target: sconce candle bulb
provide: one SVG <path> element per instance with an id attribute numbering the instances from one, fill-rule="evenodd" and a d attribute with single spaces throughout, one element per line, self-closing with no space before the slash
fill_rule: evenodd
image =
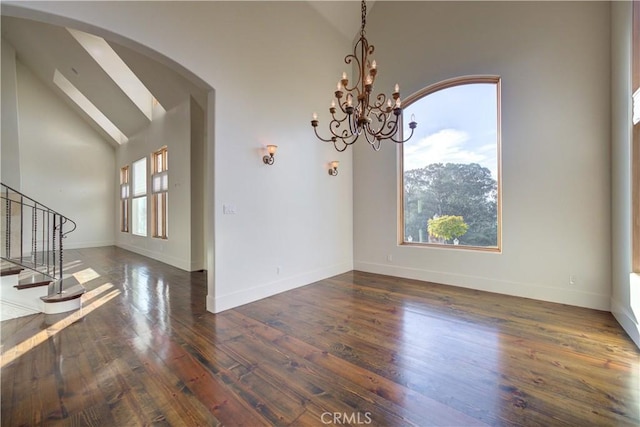
<path id="1" fill-rule="evenodd" d="M 268 165 L 273 165 L 275 160 L 274 157 L 275 153 L 277 149 L 277 145 L 267 145 L 267 149 L 268 155 L 263 156 L 263 162 Z"/>
<path id="2" fill-rule="evenodd" d="M 339 161 L 335 160 L 330 163 L 331 166 L 329 170 L 328 171 L 329 175 L 334 176 L 336 176 L 338 173 L 338 169 Z"/>

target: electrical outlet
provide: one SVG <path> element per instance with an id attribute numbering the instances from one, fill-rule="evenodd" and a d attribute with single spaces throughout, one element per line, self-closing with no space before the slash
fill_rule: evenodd
<path id="1" fill-rule="evenodd" d="M 276 269 L 276 274 L 279 275 L 280 275 L 281 271 L 281 267 L 279 266 L 277 266 Z"/>
<path id="2" fill-rule="evenodd" d="M 569 284 L 572 285 L 576 285 L 577 279 L 575 275 L 570 275 L 569 280 Z"/>
<path id="3" fill-rule="evenodd" d="M 387 262 L 392 262 L 393 258 L 392 260 L 392 256 L 393 255 L 389 254 L 387 256 Z"/>

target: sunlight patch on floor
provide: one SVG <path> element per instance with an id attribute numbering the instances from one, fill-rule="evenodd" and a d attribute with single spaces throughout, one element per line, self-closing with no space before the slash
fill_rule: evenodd
<path id="1" fill-rule="evenodd" d="M 102 306 L 120 294 L 120 290 L 114 288 L 114 284 L 108 283 L 88 292 L 84 295 L 85 301 L 95 298 L 93 301 L 52 325 L 32 336 L 26 339 L 22 342 L 3 352 L 0 358 L 0 368 L 3 368 L 18 358 L 63 330 L 70 325 L 89 314 L 96 309 Z"/>
<path id="2" fill-rule="evenodd" d="M 80 283 L 78 284 L 83 284 L 100 277 L 100 275 L 91 268 L 86 268 L 86 269 L 76 272 L 72 274 L 75 279 Z"/>

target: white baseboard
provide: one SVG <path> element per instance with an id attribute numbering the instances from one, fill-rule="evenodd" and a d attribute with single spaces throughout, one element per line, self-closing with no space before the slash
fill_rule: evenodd
<path id="1" fill-rule="evenodd" d="M 611 311 L 613 315 L 637 346 L 640 348 L 640 274 L 635 273 L 631 273 L 629 277 L 629 306 L 626 305 L 612 297 L 611 300 Z"/>
<path id="2" fill-rule="evenodd" d="M 454 286 L 545 301 L 589 308 L 606 311 L 610 311 L 610 296 L 572 289 L 564 289 L 537 284 L 514 282 L 485 277 L 464 275 L 392 265 L 355 261 L 353 266 L 357 270 L 367 272 Z"/>
<path id="3" fill-rule="evenodd" d="M 323 279 L 347 272 L 353 270 L 353 266 L 350 262 L 346 262 L 304 273 L 272 282 L 260 285 L 241 291 L 221 296 L 207 295 L 207 310 L 214 313 L 218 313 L 230 309 L 287 291 L 307 285 Z"/>
<path id="4" fill-rule="evenodd" d="M 65 241 L 64 245 L 64 249 L 79 249 L 99 247 L 114 246 L 116 242 L 112 241 L 91 241 L 89 242 L 74 242 L 67 244 Z"/>
<path id="5" fill-rule="evenodd" d="M 162 262 L 180 269 L 187 271 L 191 271 L 192 265 L 190 261 L 174 257 L 161 252 L 158 252 L 146 249 L 120 242 L 114 245 L 127 250 Z"/>
<path id="6" fill-rule="evenodd" d="M 633 314 L 619 302 L 612 298 L 611 301 L 611 311 L 613 315 L 637 346 L 640 348 L 640 324 Z"/>

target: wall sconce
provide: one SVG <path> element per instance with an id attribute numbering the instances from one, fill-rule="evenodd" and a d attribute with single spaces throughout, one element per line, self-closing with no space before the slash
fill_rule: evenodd
<path id="1" fill-rule="evenodd" d="M 273 165 L 274 161 L 274 155 L 277 149 L 277 145 L 267 145 L 267 149 L 268 155 L 263 156 L 263 162 L 268 165 Z"/>
<path id="2" fill-rule="evenodd" d="M 338 173 L 338 169 L 339 161 L 332 161 L 330 165 L 331 165 L 331 167 L 328 171 L 329 175 L 334 176 L 336 176 Z"/>

